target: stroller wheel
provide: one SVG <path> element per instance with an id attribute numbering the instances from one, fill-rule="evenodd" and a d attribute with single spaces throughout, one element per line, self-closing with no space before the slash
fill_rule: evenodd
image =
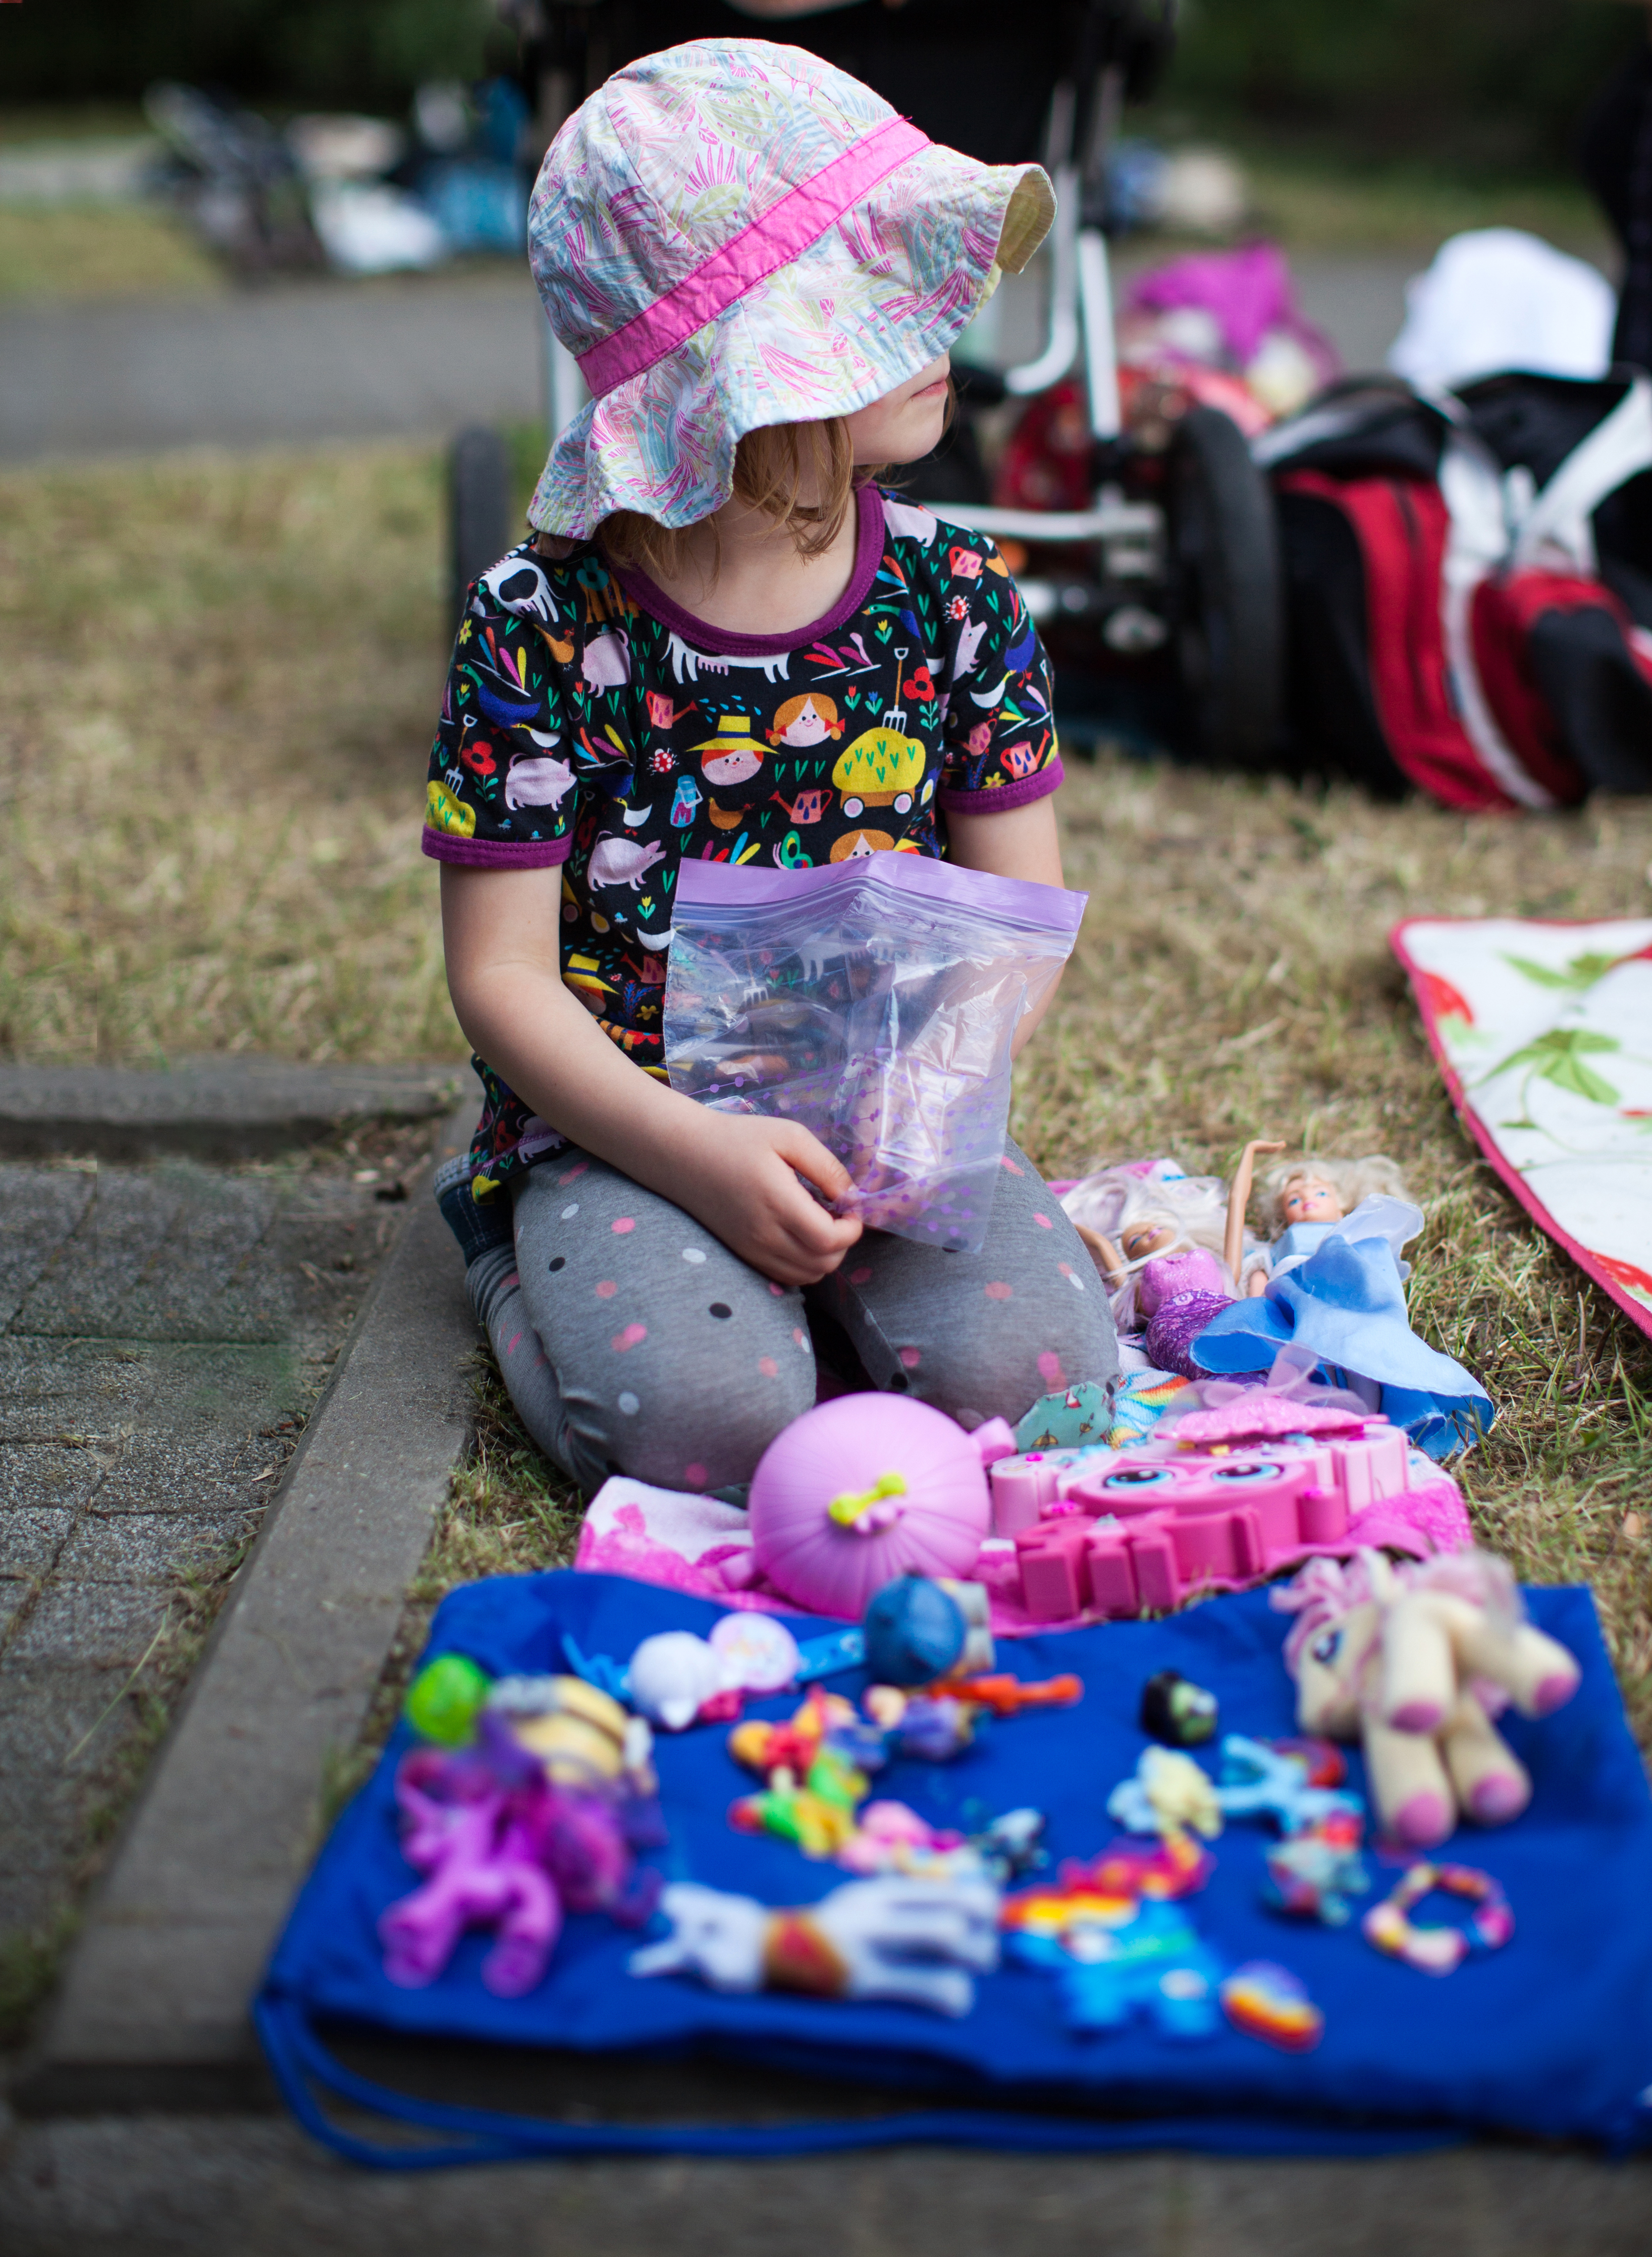
<path id="1" fill-rule="evenodd" d="M 462 619 L 467 590 L 471 582 L 505 555 L 512 546 L 510 459 L 503 435 L 491 428 L 476 426 L 460 430 L 450 443 L 448 462 L 448 513 L 450 619 L 456 622 Z"/>
<path id="2" fill-rule="evenodd" d="M 1196 407 L 1182 418 L 1170 462 L 1169 531 L 1171 589 L 1177 659 L 1195 752 L 1210 763 L 1263 767 L 1276 754 L 1281 732 L 1283 693 L 1283 597 L 1278 532 L 1272 495 L 1236 423 L 1216 408 Z"/>

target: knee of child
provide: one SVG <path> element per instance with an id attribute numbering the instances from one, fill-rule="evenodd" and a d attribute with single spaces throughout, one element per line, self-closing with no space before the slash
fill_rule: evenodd
<path id="1" fill-rule="evenodd" d="M 988 1303 L 983 1322 L 973 1327 L 958 1327 L 938 1357 L 930 1398 L 949 1411 L 961 1404 L 982 1418 L 1003 1417 L 1013 1426 L 1044 1396 L 1088 1382 L 1104 1387 L 1117 1377 L 1119 1362 L 1117 1338 L 1103 1294 L 1018 1293 L 1013 1330 L 1005 1325 L 1003 1302 Z"/>
<path id="2" fill-rule="evenodd" d="M 703 1492 L 745 1483 L 771 1441 L 815 1402 L 815 1362 L 806 1330 L 802 1340 L 775 1343 L 754 1358 L 750 1374 L 729 1372 L 714 1385 L 691 1369 L 660 1374 L 645 1391 L 642 1378 L 616 1390 L 607 1429 L 607 1469 L 667 1488 Z"/>

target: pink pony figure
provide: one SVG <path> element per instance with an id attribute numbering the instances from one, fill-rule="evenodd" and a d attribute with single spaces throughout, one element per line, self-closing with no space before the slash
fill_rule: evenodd
<path id="1" fill-rule="evenodd" d="M 425 1987 L 440 1977 L 467 1928 L 493 1927 L 498 1938 L 482 1964 L 481 1981 L 497 1997 L 522 1997 L 542 1980 L 568 1911 L 604 1910 L 624 1925 L 641 1926 L 652 1913 L 661 1883 L 652 1871 L 633 1878 L 634 1843 L 651 1837 L 646 1818 L 600 1795 L 549 1784 L 535 1762 L 513 1748 L 493 1761 L 488 1750 L 450 1751 L 428 1747 L 412 1751 L 399 1766 L 394 1793 L 402 1823 L 402 1850 L 410 1864 L 427 1877 L 422 1886 L 388 1907 L 378 1924 L 388 1979 L 405 1988 Z"/>
<path id="2" fill-rule="evenodd" d="M 1285 1665 L 1296 1681 L 1298 1726 L 1308 1734 L 1363 1742 L 1370 1793 L 1384 1830 L 1404 1845 L 1430 1849 L 1450 1835 L 1461 1815 L 1484 1826 L 1507 1822 L 1525 1809 L 1532 1794 L 1532 1779 L 1492 1721 L 1511 1705 L 1528 1718 L 1544 1718 L 1573 1696 L 1582 1678 L 1578 1662 L 1563 1646 L 1525 1621 L 1521 1596 L 1507 1563 L 1478 1549 L 1396 1566 L 1373 1548 L 1344 1565 L 1318 1557 L 1270 1595 L 1273 1607 L 1297 1617 L 1285 1642 Z"/>

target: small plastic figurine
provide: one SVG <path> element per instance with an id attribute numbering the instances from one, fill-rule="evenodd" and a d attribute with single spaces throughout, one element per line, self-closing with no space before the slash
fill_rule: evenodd
<path id="1" fill-rule="evenodd" d="M 1174 1900 L 1202 1884 L 1211 1861 L 1198 1851 L 1199 1866 L 1148 1889 L 1144 1867 L 1165 1857 L 1163 1848 L 1145 1858 L 1110 1851 L 1090 1865 L 1064 1864 L 1058 1884 L 1038 1886 L 1005 1900 L 1002 1916 L 1007 1955 L 1014 1963 L 1056 1973 L 1065 2021 L 1079 2034 L 1101 2035 L 1122 2030 L 1138 2016 L 1148 2017 L 1165 2038 L 1186 2041 L 1207 2040 L 1217 2032 L 1216 1991 L 1222 1968 L 1189 1917 Z"/>
<path id="2" fill-rule="evenodd" d="M 652 1767 L 652 1734 L 644 1718 L 629 1716 L 615 1699 L 577 1676 L 557 1675 L 507 1677 L 493 1683 L 479 1721 L 497 1718 L 520 1746 L 537 1758 L 546 1776 L 556 1785 L 611 1791 L 622 1787 L 641 1796 L 654 1794 L 656 1783 Z"/>
<path id="3" fill-rule="evenodd" d="M 1219 1995 L 1222 2006 L 1234 2027 L 1285 2051 L 1308 2051 L 1319 2043 L 1325 2025 L 1322 2013 L 1312 2001 L 1302 1982 L 1287 1970 L 1268 1962 L 1252 1961 L 1240 1966 L 1221 1984 Z"/>
<path id="4" fill-rule="evenodd" d="M 826 1998 L 890 1999 L 959 2017 L 971 2012 L 975 1998 L 973 1974 L 994 1970 L 998 1962 L 998 1891 L 984 1879 L 929 1881 L 894 1874 L 843 1884 L 812 1906 L 783 1910 L 689 1882 L 666 1887 L 658 1907 L 673 1926 L 670 1935 L 633 1954 L 628 1970 L 638 1978 L 678 1973 L 696 1976 L 718 1991 L 748 1993 L 766 1988 Z"/>
<path id="5" fill-rule="evenodd" d="M 486 1702 L 493 1680 L 476 1663 L 460 1653 L 441 1655 L 421 1667 L 408 1688 L 404 1705 L 405 1717 L 424 1738 L 448 1748 L 469 1744 L 475 1737 L 477 1715 Z"/>
<path id="6" fill-rule="evenodd" d="M 908 1574 L 885 1584 L 870 1601 L 864 1619 L 866 1666 L 875 1682 L 903 1687 L 926 1684 L 960 1669 L 989 1668 L 996 1656 L 989 1626 L 989 1595 L 982 1585 Z"/>
<path id="7" fill-rule="evenodd" d="M 1350 1899 L 1367 1892 L 1372 1885 L 1361 1852 L 1364 1821 L 1347 1810 L 1329 1815 L 1268 1845 L 1263 1855 L 1267 1875 L 1262 1900 L 1270 1908 L 1294 1916 L 1315 1919 L 1333 1928 L 1346 1925 L 1354 1911 Z"/>
<path id="8" fill-rule="evenodd" d="M 1115 1238 L 1081 1218 L 1081 1208 L 1095 1205 L 1085 1197 L 1089 1185 L 1104 1183 L 1105 1175 L 1074 1187 L 1063 1199 L 1114 1298 L 1114 1313 L 1122 1326 L 1151 1315 L 1177 1291 L 1199 1291 L 1228 1301 L 1243 1277 L 1250 1291 L 1266 1283 L 1266 1261 L 1246 1245 L 1244 1217 L 1251 1193 L 1256 1154 L 1284 1150 L 1278 1142 L 1252 1141 L 1244 1147 L 1223 1206 L 1216 1178 L 1159 1178 L 1160 1163 L 1120 1199 Z M 1176 1257 L 1191 1257 L 1173 1270 L 1157 1266 Z"/>
<path id="9" fill-rule="evenodd" d="M 982 1876 L 987 1869 L 975 1848 L 956 1831 L 936 1829 L 903 1802 L 882 1799 L 867 1804 L 860 1814 L 856 1830 L 837 1852 L 836 1862 L 847 1870 L 867 1876 L 885 1872 L 897 1872 L 928 1879 Z"/>
<path id="10" fill-rule="evenodd" d="M 875 1686 L 869 1687 L 862 1700 L 867 1714 L 883 1737 L 887 1751 L 935 1762 L 947 1761 L 972 1743 L 975 1734 L 975 1708 L 952 1688 L 914 1694 L 897 1687 Z"/>
<path id="11" fill-rule="evenodd" d="M 1230 1733 L 1223 1738 L 1217 1801 L 1225 1818 L 1263 1816 L 1273 1820 L 1285 1834 L 1292 1834 L 1337 1815 L 1351 1816 L 1363 1830 L 1364 1806 L 1359 1797 L 1342 1787 L 1346 1766 L 1328 1740 L 1277 1744 Z M 1329 1761 L 1319 1760 L 1322 1750 Z"/>
<path id="12" fill-rule="evenodd" d="M 785 1765 L 770 1772 L 768 1787 L 759 1794 L 737 1800 L 729 1808 L 729 1822 L 740 1832 L 769 1834 L 795 1845 L 808 1857 L 818 1859 L 836 1856 L 857 1833 L 857 1808 L 870 1782 L 836 1747 L 823 1744 L 799 1777 Z"/>
<path id="13" fill-rule="evenodd" d="M 562 1927 L 564 1911 L 604 1910 L 623 1923 L 639 1926 L 650 1915 L 660 1884 L 657 1874 L 633 1872 L 635 1846 L 663 1838 L 656 1810 L 623 1795 L 552 1784 L 488 1711 L 482 1711 L 482 1745 L 478 1751 L 417 1748 L 402 1758 L 394 1784 L 405 1857 L 424 1878 L 422 1886 L 388 1907 L 379 1922 L 387 1977 L 403 1988 L 428 1986 L 443 1972 L 467 1928 L 494 1928 L 497 1939 L 481 1965 L 483 1985 L 500 1997 L 520 1997 L 540 1983 Z"/>
<path id="14" fill-rule="evenodd" d="M 1525 1809 L 1532 1793 L 1530 1778 L 1491 1721 L 1507 1704 L 1531 1718 L 1547 1716 L 1572 1697 L 1581 1679 L 1578 1664 L 1563 1646 L 1525 1622 L 1519 1590 L 1506 1563 L 1482 1551 L 1394 1567 L 1379 1553 L 1364 1550 L 1348 1565 L 1317 1558 L 1272 1596 L 1273 1606 L 1297 1616 L 1284 1647 L 1287 1666 L 1298 1681 L 1298 1719 L 1304 1731 L 1363 1742 L 1370 1790 L 1384 1831 L 1402 1843 L 1427 1848 L 1447 1839 L 1461 1814 L 1484 1825 L 1507 1822 Z"/>
<path id="15" fill-rule="evenodd" d="M 1223 1815 L 1215 1785 L 1207 1773 L 1189 1756 L 1156 1745 L 1143 1751 L 1135 1773 L 1115 1787 L 1106 1803 L 1109 1815 L 1131 1833 L 1160 1833 L 1169 1839 L 1190 1829 L 1208 1840 L 1216 1838 L 1223 1831 Z"/>
<path id="16" fill-rule="evenodd" d="M 725 1617 L 705 1640 L 688 1631 L 662 1631 L 641 1642 L 624 1676 L 625 1694 L 638 1712 L 670 1731 L 681 1730 L 696 1721 L 727 1721 L 738 1716 L 747 1694 L 778 1691 L 795 1680 L 801 1661 L 798 1645 L 784 1625 L 768 1615 L 744 1613 Z"/>
<path id="17" fill-rule="evenodd" d="M 1209 1742 L 1218 1728 L 1218 1705 L 1214 1695 L 1174 1670 L 1165 1670 L 1151 1677 L 1144 1686 L 1139 1718 L 1141 1729 L 1168 1746 L 1186 1749 Z"/>

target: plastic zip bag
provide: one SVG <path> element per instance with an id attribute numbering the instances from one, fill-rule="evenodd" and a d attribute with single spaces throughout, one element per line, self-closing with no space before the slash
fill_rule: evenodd
<path id="1" fill-rule="evenodd" d="M 1013 1029 L 1053 985 L 1072 949 L 1088 896 L 1042 885 L 989 876 L 914 853 L 888 853 L 793 872 L 683 860 L 677 875 L 664 1011 L 664 1057 L 671 1086 L 713 1108 L 792 1119 L 810 1129 L 846 1166 L 855 1188 L 839 1206 L 871 1227 L 951 1250 L 977 1252 L 982 1244 L 1006 1136 Z"/>

